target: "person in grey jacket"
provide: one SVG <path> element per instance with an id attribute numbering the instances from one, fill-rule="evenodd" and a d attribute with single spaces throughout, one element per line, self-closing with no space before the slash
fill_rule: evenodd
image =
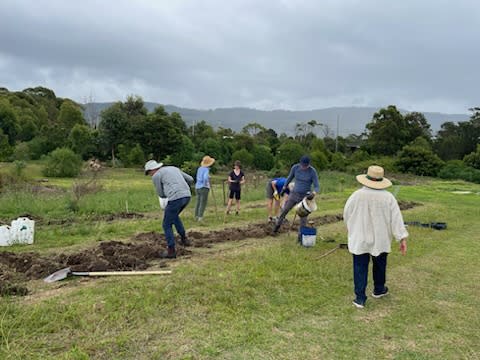
<path id="1" fill-rule="evenodd" d="M 191 193 L 189 184 L 193 184 L 194 180 L 191 176 L 183 172 L 175 166 L 163 166 L 163 163 L 159 163 L 154 160 L 150 160 L 145 165 L 145 175 L 150 175 L 160 200 L 161 207 L 164 208 L 164 216 L 162 226 L 165 234 L 168 250 L 160 255 L 164 258 L 176 258 L 176 245 L 172 226 L 174 225 L 181 238 L 179 243 L 185 246 L 191 246 L 190 242 L 187 237 L 185 229 L 179 215 L 188 204 L 191 198 Z"/>

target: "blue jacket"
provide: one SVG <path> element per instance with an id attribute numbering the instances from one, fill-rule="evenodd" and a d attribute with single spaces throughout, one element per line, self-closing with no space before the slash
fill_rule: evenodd
<path id="1" fill-rule="evenodd" d="M 195 188 L 197 189 L 204 188 L 210 188 L 209 175 L 209 167 L 199 167 L 197 171 Z"/>
<path id="2" fill-rule="evenodd" d="M 310 191 L 313 184 L 314 191 L 318 193 L 320 191 L 320 187 L 316 170 L 311 166 L 304 170 L 301 168 L 300 164 L 296 164 L 292 166 L 284 187 L 285 189 L 291 181 L 295 178 L 295 183 L 294 187 L 293 192 L 301 193 L 304 194 Z"/>

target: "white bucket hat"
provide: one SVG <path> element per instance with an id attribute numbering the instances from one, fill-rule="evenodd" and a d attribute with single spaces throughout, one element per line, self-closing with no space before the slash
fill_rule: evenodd
<path id="1" fill-rule="evenodd" d="M 372 165 L 368 169 L 367 174 L 356 175 L 356 178 L 359 183 L 373 189 L 383 189 L 387 188 L 392 185 L 391 181 L 384 177 L 384 169 L 379 166 Z"/>
<path id="2" fill-rule="evenodd" d="M 145 171 L 145 175 L 149 175 L 148 174 L 149 171 L 157 169 L 163 166 L 163 163 L 159 163 L 154 160 L 149 160 L 145 165 L 144 169 Z"/>

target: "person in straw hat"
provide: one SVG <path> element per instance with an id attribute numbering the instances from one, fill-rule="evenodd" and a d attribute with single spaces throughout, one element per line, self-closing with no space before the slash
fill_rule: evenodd
<path id="1" fill-rule="evenodd" d="M 384 168 L 373 165 L 368 168 L 367 174 L 357 175 L 356 180 L 364 186 L 352 194 L 346 202 L 343 215 L 348 231 L 348 248 L 353 257 L 353 269 L 355 298 L 352 303 L 358 308 L 364 308 L 367 299 L 366 292 L 368 277 L 368 266 L 371 257 L 373 264 L 373 280 L 374 284 L 372 297 L 380 298 L 388 294 L 388 289 L 385 285 L 386 279 L 387 256 L 391 249 L 391 242 L 393 237 L 400 242 L 400 250 L 402 255 L 406 255 L 407 247 L 406 239 L 408 235 L 397 200 L 386 188 L 392 185 L 391 181 L 384 177 Z"/>
<path id="2" fill-rule="evenodd" d="M 172 166 L 164 166 L 163 163 L 159 163 L 154 160 L 149 160 L 144 166 L 145 175 L 150 175 L 155 188 L 160 200 L 160 205 L 164 211 L 164 216 L 162 225 L 167 243 L 168 250 L 160 255 L 162 258 L 176 258 L 176 245 L 172 226 L 174 225 L 180 237 L 180 244 L 184 246 L 192 245 L 186 235 L 186 231 L 180 218 L 180 214 L 188 204 L 191 198 L 191 193 L 189 184 L 193 184 L 193 178 L 176 167 Z"/>
<path id="3" fill-rule="evenodd" d="M 203 158 L 198 169 L 197 168 L 195 189 L 197 197 L 196 205 L 195 210 L 195 217 L 197 221 L 202 221 L 204 212 L 207 204 L 209 191 L 210 191 L 210 178 L 209 173 L 210 167 L 215 163 L 215 159 L 207 155 L 203 157 Z"/>

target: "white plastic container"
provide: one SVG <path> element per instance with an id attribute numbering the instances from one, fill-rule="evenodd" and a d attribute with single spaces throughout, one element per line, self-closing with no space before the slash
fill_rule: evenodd
<path id="1" fill-rule="evenodd" d="M 16 220 L 13 220 L 10 228 L 11 244 L 33 244 L 34 240 L 34 229 L 35 221 L 29 219 L 25 217 L 21 217 Z"/>
<path id="2" fill-rule="evenodd" d="M 11 237 L 10 226 L 6 225 L 2 226 L 0 226 L 0 246 L 10 246 L 11 244 Z"/>

